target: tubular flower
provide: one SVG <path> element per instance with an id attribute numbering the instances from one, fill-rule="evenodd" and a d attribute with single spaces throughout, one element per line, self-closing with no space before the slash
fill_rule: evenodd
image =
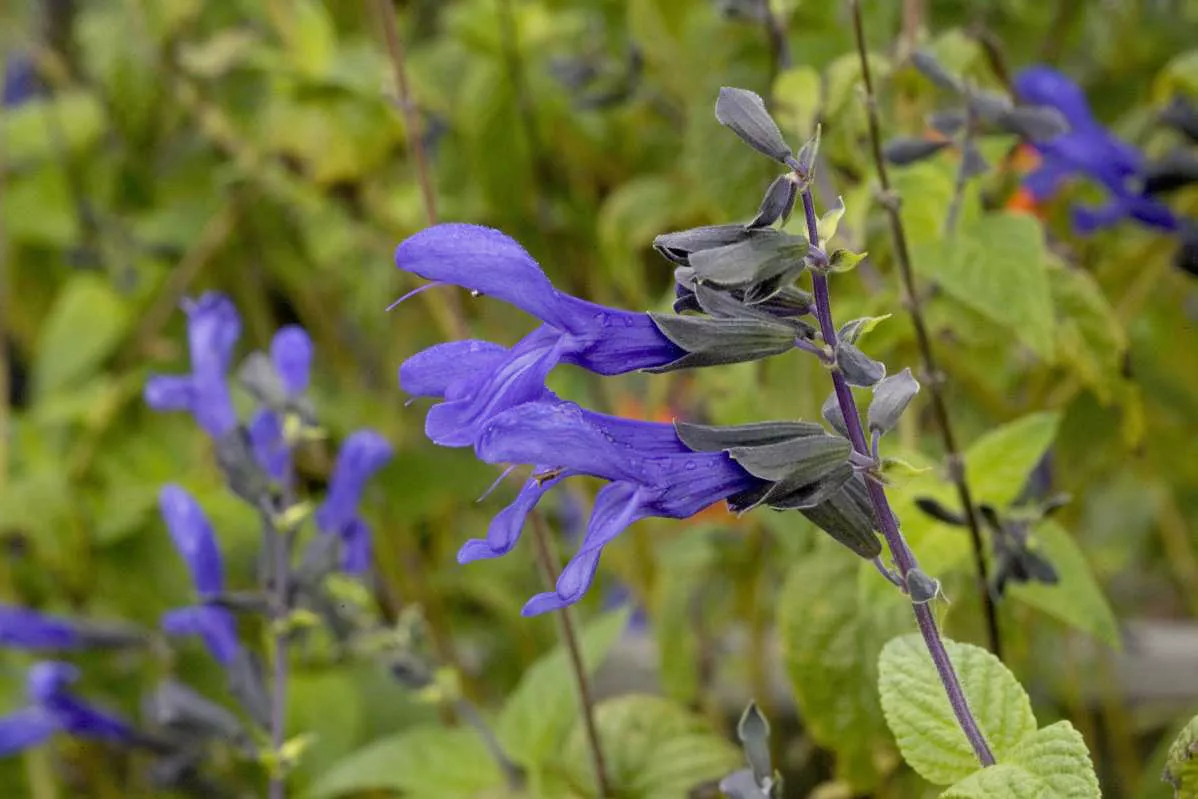
<path id="1" fill-rule="evenodd" d="M 79 676 L 76 668 L 64 662 L 40 662 L 31 667 L 26 680 L 27 706 L 0 718 L 0 756 L 12 754 L 42 743 L 57 732 L 118 743 L 132 743 L 138 741 L 138 734 L 127 722 L 94 707 L 76 697 L 68 688 Z"/>
<path id="2" fill-rule="evenodd" d="M 525 485 L 514 503 L 497 514 L 485 540 L 468 541 L 459 554 L 459 562 L 498 556 L 510 551 L 530 510 L 553 485 L 570 475 L 592 475 L 611 481 L 598 493 L 583 541 L 559 577 L 555 591 L 536 595 L 524 606 L 523 615 L 535 615 L 576 603 L 591 585 L 602 549 L 635 521 L 648 517 L 686 518 L 719 501 L 763 485 L 723 452 L 692 452 L 678 438 L 672 425 L 623 419 L 587 411 L 573 403 L 553 399 L 522 404 L 498 414 L 486 423 L 475 446 L 478 456 L 489 463 L 534 464 L 534 475 Z"/>
<path id="3" fill-rule="evenodd" d="M 430 280 L 457 285 L 505 301 L 540 319 L 543 324 L 501 355 L 483 342 L 473 343 L 479 363 L 487 361 L 486 368 L 475 371 L 468 382 L 459 382 L 447 400 L 431 409 L 425 422 L 429 439 L 446 447 L 471 445 L 489 417 L 518 404 L 540 398 L 547 375 L 559 362 L 574 364 L 604 376 L 669 365 L 688 354 L 661 332 L 649 314 L 614 309 L 569 296 L 555 289 L 537 263 L 517 242 L 497 230 L 469 224 L 440 224 L 416 234 L 398 245 L 394 257 L 399 268 Z M 440 345 L 413 357 L 421 359 L 462 351 Z"/>
<path id="4" fill-rule="evenodd" d="M 346 572 L 359 573 L 368 569 L 370 558 L 370 531 L 366 524 L 358 515 L 358 507 L 362 493 L 368 480 L 392 458 L 393 450 L 388 441 L 379 434 L 370 430 L 359 430 L 349 436 L 342 445 L 329 483 L 329 490 L 325 500 L 315 513 L 315 519 L 320 532 L 329 535 L 339 535 L 343 545 L 342 567 Z"/>
<path id="5" fill-rule="evenodd" d="M 313 350 L 313 344 L 307 332 L 299 325 L 288 325 L 277 331 L 271 342 L 270 359 L 282 390 L 284 402 L 296 402 L 308 389 Z M 247 431 L 256 460 L 273 480 L 284 484 L 291 476 L 291 448 L 286 439 L 283 416 L 278 408 L 266 406 L 259 409 L 250 420 Z"/>
<path id="6" fill-rule="evenodd" d="M 221 293 L 207 292 L 197 300 L 186 300 L 183 307 L 188 317 L 188 339 L 192 370 L 190 375 L 154 376 L 148 380 L 143 394 L 150 408 L 161 411 L 186 411 L 192 413 L 199 425 L 215 439 L 219 439 L 236 428 L 237 420 L 226 378 L 241 330 L 240 318 L 231 301 Z"/>
<path id="7" fill-rule="evenodd" d="M 1021 100 L 1027 103 L 1054 107 L 1066 117 L 1072 129 L 1067 133 L 1047 140 L 1031 142 L 1042 157 L 1040 165 L 1025 177 L 1024 186 L 1036 201 L 1048 200 L 1069 177 L 1085 177 L 1102 186 L 1108 194 L 1108 201 L 1097 208 L 1078 206 L 1072 210 L 1073 226 L 1078 233 L 1085 235 L 1129 218 L 1151 227 L 1167 231 L 1174 231 L 1179 223 L 1168 207 L 1145 194 L 1141 185 L 1145 158 L 1136 148 L 1118 139 L 1094 118 L 1079 86 L 1062 73 L 1045 66 L 1035 66 L 1022 71 L 1015 80 L 1016 90 Z"/>
<path id="8" fill-rule="evenodd" d="M 115 648 L 138 645 L 146 641 L 141 631 L 131 626 L 63 618 L 45 614 L 23 607 L 0 604 L 0 646 L 29 650 L 74 650 L 90 648 Z"/>
<path id="9" fill-rule="evenodd" d="M 223 564 L 212 527 L 196 501 L 181 487 L 169 484 L 160 492 L 160 509 L 174 544 L 190 572 L 199 602 L 195 605 L 169 611 L 162 618 L 163 629 L 173 635 L 199 635 L 215 659 L 224 666 L 232 664 L 240 650 L 233 617 L 229 610 L 215 603 L 224 590 Z"/>
<path id="10" fill-rule="evenodd" d="M 33 62 L 29 56 L 24 54 L 17 54 L 9 58 L 3 67 L 2 84 L 0 88 L 0 107 L 16 107 L 35 97 L 38 92 L 38 79 Z"/>

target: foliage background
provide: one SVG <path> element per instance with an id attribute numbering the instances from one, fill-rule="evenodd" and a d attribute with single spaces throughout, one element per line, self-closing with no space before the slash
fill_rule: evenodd
<path id="1" fill-rule="evenodd" d="M 532 325 L 510 308 L 437 289 L 387 315 L 382 308 L 413 285 L 390 264 L 391 249 L 426 222 L 379 32 L 368 6 L 347 0 L 99 0 L 87 3 L 6 3 L 0 17 L 4 51 L 35 56 L 52 96 L 0 113 L 0 331 L 2 338 L 0 437 L 0 600 L 151 625 L 185 595 L 185 580 L 155 510 L 158 487 L 175 480 L 193 490 L 217 525 L 235 582 L 251 584 L 258 533 L 254 517 L 223 490 L 207 444 L 187 420 L 148 412 L 139 393 L 149 370 L 170 371 L 185 360 L 179 298 L 211 287 L 230 292 L 246 319 L 245 349 L 264 346 L 279 323 L 301 321 L 317 340 L 317 407 L 333 439 L 364 423 L 385 431 L 400 453 L 369 495 L 379 577 L 373 597 L 387 619 L 417 605 L 428 620 L 433 650 L 498 724 L 502 741 L 539 775 L 531 795 L 590 795 L 574 718 L 545 719 L 554 691 L 571 706 L 561 662 L 520 678 L 556 638 L 552 618 L 522 620 L 518 609 L 539 584 L 527 546 L 498 562 L 459 568 L 453 553 L 504 501 L 473 502 L 494 476 L 466 453 L 431 447 L 394 381 L 402 358 L 453 333 L 446 307 L 460 304 L 472 334 L 509 343 Z M 1046 210 L 1046 223 L 1001 209 L 1019 177 L 1001 139 L 986 143 L 998 167 L 968 193 L 959 242 L 940 241 L 955 165 L 949 155 L 897 174 L 955 421 L 970 450 L 970 475 L 983 499 L 1008 503 L 1051 445 L 1048 479 L 1075 499 L 1040 536 L 1064 576 L 1061 587 L 1019 590 L 1001 606 L 1011 668 L 1032 694 L 1041 725 L 1065 717 L 1085 732 L 1109 796 L 1168 796 L 1158 781 L 1161 737 L 1198 703 L 1194 682 L 1156 702 L 1130 700 L 1112 643 L 1147 619 L 1192 642 L 1198 594 L 1193 524 L 1198 517 L 1198 362 L 1195 282 L 1170 266 L 1173 242 L 1127 225 L 1084 241 L 1070 236 L 1063 201 Z M 663 231 L 750 216 L 773 171 L 718 126 L 711 111 L 719 85 L 747 86 L 770 98 L 792 142 L 821 120 L 826 157 L 818 197 L 845 196 L 844 238 L 873 255 L 857 274 L 834 281 L 842 318 L 894 312 L 868 339 L 869 351 L 897 368 L 918 362 L 871 185 L 850 29 L 841 3 L 778 1 L 795 67 L 779 74 L 763 26 L 724 12 L 753 3 L 670 0 L 415 0 L 398 9 L 442 218 L 496 225 L 522 241 L 563 289 L 606 303 L 662 310 L 672 294 L 670 267 L 647 246 Z M 631 686 L 668 699 L 609 699 L 599 710 L 627 796 L 674 796 L 737 765 L 737 752 L 720 739 L 745 699 L 757 695 L 772 719 L 790 796 L 922 796 L 928 789 L 899 765 L 876 699 L 876 657 L 886 640 L 913 627 L 908 612 L 882 581 L 795 516 L 760 512 L 738 519 L 712 512 L 686 523 L 642 522 L 610 549 L 585 617 L 623 600 L 644 608 L 648 624 L 621 633 L 660 659 L 660 678 Z M 900 59 L 914 40 L 984 85 L 1002 86 L 984 38 L 1010 70 L 1045 59 L 1082 81 L 1100 118 L 1153 154 L 1179 144 L 1152 117 L 1175 92 L 1198 96 L 1197 10 L 1192 3 L 1149 0 L 1088 4 L 1005 0 L 986 3 L 865 3 L 887 134 L 917 135 L 941 98 Z M 301 661 L 292 688 L 292 727 L 318 734 L 291 783 L 318 796 L 378 787 L 414 796 L 501 795 L 502 779 L 473 734 L 443 726 L 450 714 L 401 688 L 378 664 Z M 563 369 L 559 391 L 598 409 L 662 419 L 817 418 L 828 384 L 814 362 L 788 357 L 694 374 L 597 380 Z M 135 796 L 146 790 L 134 760 L 108 758 L 100 748 L 63 740 L 50 750 L 0 762 L 5 795 Z M 899 514 L 927 570 L 947 581 L 943 621 L 956 640 L 982 640 L 963 534 L 917 516 L 910 498 L 945 491 L 934 472 L 900 491 Z M 169 670 L 221 697 L 221 676 L 197 648 L 179 658 L 87 658 L 87 688 L 135 715 L 140 687 Z M 922 412 L 905 418 L 898 447 L 911 461 L 936 463 L 933 421 Z M 22 656 L 2 654 L 0 703 L 19 703 Z M 328 446 L 307 449 L 300 469 L 317 486 L 329 470 Z M 217 764 L 250 792 L 258 785 L 253 768 Z M 593 631 L 596 661 L 618 630 L 610 620 Z"/>

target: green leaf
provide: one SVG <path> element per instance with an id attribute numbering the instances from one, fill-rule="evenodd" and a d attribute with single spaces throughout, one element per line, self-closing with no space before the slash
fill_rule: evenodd
<path id="1" fill-rule="evenodd" d="M 43 159 L 53 159 L 84 149 L 96 141 L 102 133 L 105 122 L 101 103 L 92 93 L 74 89 L 69 89 L 55 94 L 53 99 L 37 98 L 6 110 L 0 121 L 0 143 L 5 149 L 6 166 L 12 167 Z M 55 132 L 51 136 L 50 124 L 55 125 Z"/>
<path id="2" fill-rule="evenodd" d="M 1121 323 L 1094 278 L 1086 271 L 1059 266 L 1048 270 L 1057 316 L 1055 344 L 1060 360 L 1071 368 L 1086 386 L 1092 389 L 1101 402 L 1109 402 L 1112 397 L 1112 388 L 1121 378 L 1120 372 L 1123 356 L 1127 348 L 1127 338 Z"/>
<path id="3" fill-rule="evenodd" d="M 905 760 L 919 775 L 936 784 L 947 785 L 964 779 L 977 770 L 979 765 L 973 750 L 956 720 L 934 664 L 920 635 L 912 634 L 893 639 L 883 649 L 879 662 L 879 686 L 883 711 Z M 945 640 L 945 646 L 959 677 L 969 705 L 994 755 L 1000 762 L 1025 737 L 1035 732 L 1036 723 L 1028 697 L 1014 676 L 994 655 L 979 647 Z"/>
<path id="4" fill-rule="evenodd" d="M 561 643 L 555 649 L 534 663 L 523 676 L 501 711 L 496 723 L 496 734 L 508 756 L 525 765 L 533 767 L 544 763 L 561 741 L 579 713 L 568 655 Z M 581 632 L 580 641 L 584 663 L 588 673 L 593 672 L 604 659 L 627 625 L 629 611 L 623 609 L 598 617 Z"/>
<path id="5" fill-rule="evenodd" d="M 1080 733 L 1067 721 L 1062 721 L 1030 734 L 1004 757 L 999 757 L 999 765 L 976 771 L 941 795 L 941 799 L 1083 799 L 1101 799 L 1100 787 L 1086 745 Z"/>
<path id="6" fill-rule="evenodd" d="M 326 799 L 365 791 L 390 789 L 411 797 L 454 799 L 476 799 L 503 785 L 503 775 L 476 732 L 466 728 L 447 729 L 433 726 L 420 726 L 374 742 L 335 763 L 316 781 L 306 795 L 310 799 Z"/>
<path id="7" fill-rule="evenodd" d="M 1031 472 L 1056 437 L 1061 418 L 1056 412 L 1041 412 L 1028 415 L 1007 423 L 985 434 L 970 445 L 965 455 L 967 479 L 976 498 L 1000 507 L 1006 506 L 1015 500 Z"/>
<path id="8" fill-rule="evenodd" d="M 652 243 L 657 234 L 670 227 L 678 211 L 678 190 L 667 177 L 651 175 L 636 178 L 621 185 L 604 200 L 596 222 L 599 244 L 608 268 L 607 273 L 629 297 L 645 296 L 644 268 L 637 254 Z"/>
<path id="9" fill-rule="evenodd" d="M 1198 716 L 1195 716 L 1180 733 L 1169 749 L 1163 779 L 1173 786 L 1175 793 L 1175 799 L 1198 799 L 1198 735 Z"/>
<path id="10" fill-rule="evenodd" d="M 827 242 L 836 235 L 841 219 L 844 215 L 846 207 L 843 198 L 838 196 L 836 205 L 825 211 L 816 222 L 820 240 L 820 246 L 826 248 Z"/>
<path id="11" fill-rule="evenodd" d="M 1030 216 L 1002 212 L 989 214 L 975 221 L 964 220 L 956 234 L 916 247 L 915 267 L 926 277 L 939 283 L 949 295 L 1008 329 L 1015 338 L 1027 346 L 1046 363 L 1054 359 L 1054 314 L 1047 266 L 1048 254 L 1041 225 Z"/>
<path id="12" fill-rule="evenodd" d="M 634 799 L 674 799 L 688 795 L 700 783 L 721 778 L 741 765 L 741 753 L 700 717 L 661 697 L 642 695 L 627 695 L 602 702 L 595 707 L 595 718 L 612 795 Z M 582 788 L 584 796 L 596 796 L 595 781 L 591 769 L 585 732 L 580 721 L 575 727 L 562 752 L 561 761 L 573 775 L 572 783 Z"/>
<path id="13" fill-rule="evenodd" d="M 41 329 L 38 339 L 37 355 L 33 368 L 33 382 L 35 394 L 40 397 L 77 385 L 93 375 L 113 352 L 125 334 L 130 322 L 128 310 L 110 284 L 98 275 L 81 273 L 73 276 L 59 293 Z"/>
<path id="14" fill-rule="evenodd" d="M 1091 635 L 1115 649 L 1122 649 L 1117 621 L 1085 555 L 1072 536 L 1052 520 L 1044 520 L 1033 529 L 1033 541 L 1056 570 L 1060 579 L 1056 585 L 1037 583 L 1014 584 L 1009 587 L 1010 596 L 1045 612 L 1070 625 Z"/>
<path id="15" fill-rule="evenodd" d="M 774 115 L 785 134 L 796 140 L 804 139 L 812 133 L 820 106 L 821 78 L 817 70 L 810 66 L 800 66 L 788 69 L 780 73 L 775 80 L 772 89 Z"/>
<path id="16" fill-rule="evenodd" d="M 801 712 L 815 742 L 836 754 L 836 776 L 851 785 L 855 793 L 869 793 L 895 764 L 892 741 L 883 722 L 876 690 L 877 656 L 888 639 L 911 627 L 911 610 L 903 596 L 876 573 L 871 565 L 848 556 L 840 546 L 822 537 L 816 549 L 792 565 L 778 600 L 778 623 L 785 668 Z"/>
<path id="17" fill-rule="evenodd" d="M 326 773 L 330 767 L 349 754 L 358 740 L 363 716 L 362 697 L 357 688 L 352 670 L 296 671 L 287 682 L 288 698 L 287 737 L 295 737 L 310 733 L 316 736 L 306 748 L 298 762 L 298 773 L 309 778 Z"/>

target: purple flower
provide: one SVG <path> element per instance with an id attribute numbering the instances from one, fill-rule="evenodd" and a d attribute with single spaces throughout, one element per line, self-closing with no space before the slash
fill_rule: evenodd
<path id="1" fill-rule="evenodd" d="M 313 351 L 313 344 L 306 331 L 297 324 L 282 327 L 274 336 L 270 348 L 272 364 L 288 401 L 297 400 L 308 388 Z M 291 476 L 291 448 L 284 434 L 283 416 L 278 409 L 265 407 L 258 410 L 250 422 L 247 431 L 256 460 L 273 480 L 282 483 L 289 481 Z"/>
<path id="2" fill-rule="evenodd" d="M 476 446 L 476 454 L 486 462 L 531 464 L 535 471 L 514 502 L 494 519 L 485 540 L 469 540 L 458 555 L 461 562 L 502 555 L 514 546 L 526 516 L 543 494 L 561 479 L 579 474 L 601 477 L 611 482 L 598 493 L 584 540 L 559 577 L 555 591 L 537 595 L 524 606 L 523 614 L 533 615 L 564 607 L 579 601 L 592 583 L 602 549 L 636 520 L 648 517 L 686 518 L 719 501 L 762 484 L 723 452 L 693 452 L 680 442 L 672 425 L 623 419 L 587 411 L 572 403 L 552 399 L 522 404 L 494 416 L 483 427 Z"/>
<path id="3" fill-rule="evenodd" d="M 214 603 L 224 590 L 223 566 L 221 556 L 212 527 L 196 501 L 182 487 L 167 485 L 160 492 L 160 509 L 176 548 L 182 557 L 191 575 L 200 604 L 169 611 L 162 618 L 163 629 L 173 635 L 199 635 L 215 659 L 227 667 L 234 661 L 240 648 L 232 615 L 229 610 Z"/>
<path id="4" fill-rule="evenodd" d="M 392 446 L 379 434 L 370 430 L 359 430 L 348 437 L 342 445 L 329 482 L 329 489 L 324 502 L 315 513 L 316 524 L 322 533 L 340 536 L 343 544 L 343 567 L 347 572 L 360 573 L 368 568 L 370 555 L 369 528 L 358 516 L 358 507 L 366 482 L 392 458 Z"/>
<path id="5" fill-rule="evenodd" d="M 1078 206 L 1072 210 L 1073 226 L 1079 234 L 1085 235 L 1125 219 L 1132 219 L 1150 227 L 1168 231 L 1176 230 L 1179 223 L 1168 207 L 1145 194 L 1141 185 L 1144 157 L 1137 149 L 1117 138 L 1094 118 L 1079 86 L 1062 73 L 1045 66 L 1035 66 L 1025 70 L 1016 77 L 1015 86 L 1020 99 L 1029 104 L 1051 106 L 1060 111 L 1071 124 L 1071 131 L 1048 140 L 1030 142 L 1041 155 L 1041 165 L 1025 178 L 1025 185 L 1036 201 L 1044 201 L 1054 195 L 1068 177 L 1086 177 L 1103 187 L 1109 196 L 1107 202 L 1097 208 Z"/>
<path id="6" fill-rule="evenodd" d="M 34 650 L 61 650 L 82 648 L 85 644 L 84 639 L 75 625 L 70 621 L 42 614 L 27 608 L 0 604 L 0 646 Z"/>
<path id="7" fill-rule="evenodd" d="M 30 705 L 0 718 L 0 755 L 9 755 L 40 744 L 57 732 L 118 743 L 131 743 L 139 740 L 136 731 L 125 721 L 89 705 L 75 696 L 68 688 L 79 676 L 76 668 L 64 662 L 37 662 L 27 674 L 26 691 Z"/>
<path id="8" fill-rule="evenodd" d="M 431 440 L 447 447 L 472 445 L 485 421 L 503 410 L 541 397 L 547 375 L 560 362 L 575 364 L 598 374 L 609 375 L 668 365 L 688 354 L 662 334 L 648 314 L 610 308 L 572 297 L 556 290 L 531 256 L 513 239 L 494 229 L 465 224 L 443 224 L 426 229 L 398 245 L 395 255 L 397 267 L 430 280 L 457 285 L 503 300 L 540 319 L 543 323 L 509 350 L 499 350 L 483 342 L 471 342 L 478 367 L 446 393 L 446 401 L 431 409 L 426 419 L 426 432 Z M 418 371 L 430 371 L 429 361 L 464 351 L 451 345 L 439 345 L 413 357 L 422 363 Z M 426 394 L 419 381 L 409 369 L 401 369 L 401 385 L 415 395 Z"/>
<path id="9" fill-rule="evenodd" d="M 38 79 L 32 59 L 28 55 L 22 54 L 11 56 L 5 65 L 4 69 L 2 90 L 0 90 L 0 107 L 16 107 L 33 98 L 38 93 Z"/>
<path id="10" fill-rule="evenodd" d="M 226 378 L 241 329 L 240 318 L 231 301 L 219 293 L 207 292 L 197 300 L 185 302 L 183 307 L 188 317 L 188 336 L 192 373 L 185 376 L 153 376 L 147 382 L 144 393 L 147 404 L 153 409 L 163 411 L 187 411 L 193 414 L 198 424 L 214 438 L 219 439 L 237 427 L 237 420 Z"/>

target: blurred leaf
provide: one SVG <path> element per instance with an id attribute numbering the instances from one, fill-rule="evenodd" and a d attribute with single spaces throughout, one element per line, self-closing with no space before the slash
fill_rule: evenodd
<path id="1" fill-rule="evenodd" d="M 363 716 L 362 697 L 355 684 L 353 671 L 345 668 L 334 670 L 308 671 L 296 670 L 288 678 L 287 721 L 287 737 L 311 734 L 316 737 L 303 753 L 296 770 L 298 776 L 325 776 L 349 755 L 358 739 Z"/>
<path id="2" fill-rule="evenodd" d="M 337 38 L 334 23 L 324 3 L 313 0 L 297 0 L 286 5 L 285 18 L 276 21 L 287 48 L 292 67 L 300 74 L 313 78 L 322 77 L 331 66 L 337 48 Z"/>
<path id="3" fill-rule="evenodd" d="M 1122 648 L 1121 637 L 1114 613 L 1093 573 L 1085 554 L 1071 535 L 1051 520 L 1045 520 L 1034 527 L 1033 543 L 1038 546 L 1038 551 L 1052 564 L 1060 579 L 1056 585 L 1037 583 L 1012 584 L 1008 590 L 1010 596 L 1039 609 L 1074 627 L 1087 633 L 1117 650 Z"/>
<path id="4" fill-rule="evenodd" d="M 993 213 L 971 223 L 963 221 L 955 235 L 916 248 L 914 255 L 915 265 L 926 277 L 936 281 L 957 300 L 979 311 L 1011 331 L 1014 337 L 1029 347 L 1044 361 L 1052 362 L 1054 355 L 1053 341 L 1054 319 L 1043 230 L 1033 217 L 1008 213 Z"/>
<path id="5" fill-rule="evenodd" d="M 13 108 L 6 108 L 0 119 L 0 143 L 4 148 L 6 167 L 23 166 L 33 161 L 46 160 L 60 161 L 64 156 L 75 153 L 95 143 L 103 131 L 105 121 L 101 104 L 92 92 L 76 89 L 69 89 L 58 93 L 52 98 L 36 98 Z"/>
<path id="6" fill-rule="evenodd" d="M 3 205 L 0 205 L 0 219 L 6 236 L 13 241 L 53 245 L 64 249 L 75 243 L 79 235 L 79 211 L 66 175 L 58 164 L 48 163 L 26 174 L 14 176 L 7 186 Z M 36 208 L 38 213 L 28 213 L 30 208 Z"/>
<path id="7" fill-rule="evenodd" d="M 685 197 L 668 177 L 650 175 L 637 178 L 623 184 L 605 199 L 596 222 L 598 240 L 606 263 L 608 275 L 628 297 L 644 296 L 646 283 L 643 274 L 645 270 L 640 252 L 650 246 L 656 236 L 670 228 L 680 213 L 684 211 Z M 665 273 L 669 265 L 662 260 L 655 264 Z"/>
<path id="8" fill-rule="evenodd" d="M 805 140 L 814 130 L 820 105 L 821 79 L 818 71 L 809 66 L 797 66 L 781 72 L 775 80 L 772 91 L 774 115 L 786 136 L 792 140 L 798 141 Z"/>
<path id="9" fill-rule="evenodd" d="M 1057 310 L 1056 348 L 1062 361 L 1072 367 L 1084 383 L 1104 402 L 1110 401 L 1112 394 L 1111 385 L 1120 379 L 1120 370 L 1127 343 L 1122 324 L 1094 279 L 1085 270 L 1057 267 L 1048 270 L 1053 296 L 1053 302 Z"/>
<path id="10" fill-rule="evenodd" d="M 1191 50 L 1174 56 L 1157 77 L 1153 85 L 1154 99 L 1159 103 L 1167 102 L 1174 96 L 1179 94 L 1193 98 L 1198 98 L 1198 50 Z"/>
<path id="11" fill-rule="evenodd" d="M 1099 799 L 1101 795 L 1097 778 L 1084 740 L 1079 732 L 1067 721 L 1061 721 L 1033 733 L 1023 740 L 993 767 L 979 770 L 941 794 L 942 799 L 990 799 L 994 797 L 1041 797 L 1045 799 Z"/>
<path id="12" fill-rule="evenodd" d="M 1042 412 L 1027 415 L 998 427 L 982 436 L 970 445 L 965 454 L 967 478 L 977 501 L 990 503 L 998 507 L 1007 506 L 1015 500 L 1031 472 L 1055 439 L 1060 422 L 1059 413 Z"/>
<path id="13" fill-rule="evenodd" d="M 700 717 L 661 697 L 642 695 L 628 695 L 600 702 L 595 709 L 596 722 L 612 794 L 629 799 L 675 799 L 689 795 L 690 791 L 706 781 L 717 780 L 740 765 L 741 755 L 722 735 L 718 734 Z M 584 788 L 583 796 L 596 796 L 584 730 L 578 722 L 561 753 L 561 761 L 575 777 L 573 782 Z"/>
<path id="14" fill-rule="evenodd" d="M 882 718 L 876 689 L 877 657 L 886 641 L 911 626 L 910 603 L 867 564 L 863 564 L 836 544 L 822 544 L 791 567 L 778 598 L 778 623 L 784 664 L 802 715 L 816 743 L 836 754 L 836 774 L 859 794 L 871 791 L 896 764 L 893 743 Z M 872 573 L 863 579 L 884 584 L 888 590 L 876 594 L 860 590 L 858 576 L 863 565 Z"/>
<path id="15" fill-rule="evenodd" d="M 420 726 L 377 741 L 347 756 L 328 768 L 305 795 L 310 799 L 328 799 L 362 791 L 389 789 L 422 799 L 479 799 L 484 796 L 501 796 L 495 789 L 503 783 L 502 774 L 475 731 L 464 728 L 449 729 L 432 726 Z"/>
<path id="16" fill-rule="evenodd" d="M 894 733 L 905 761 L 924 778 L 938 785 L 951 784 L 964 779 L 980 768 L 976 756 L 958 723 L 923 639 L 919 634 L 910 634 L 891 640 L 882 651 L 878 665 L 881 700 L 887 722 Z M 1036 732 L 1036 722 L 1028 696 L 1015 677 L 995 656 L 980 647 L 944 640 L 945 647 L 959 677 L 970 708 L 994 755 L 1002 763 L 1026 737 Z"/>
<path id="17" fill-rule="evenodd" d="M 33 365 L 33 383 L 35 394 L 44 397 L 78 384 L 92 375 L 114 351 L 124 336 L 130 324 L 130 310 L 106 280 L 97 275 L 77 273 L 61 289 L 39 333 L 37 355 Z"/>
<path id="18" fill-rule="evenodd" d="M 529 668 L 507 700 L 496 721 L 495 732 L 505 751 L 516 762 L 529 767 L 537 767 L 550 758 L 578 714 L 577 699 L 568 655 L 563 644 L 558 644 L 551 652 L 541 658 Z M 582 628 L 580 635 L 581 654 L 588 673 L 593 672 L 603 661 L 627 625 L 629 612 L 626 608 L 604 614 Z"/>
<path id="19" fill-rule="evenodd" d="M 259 37 L 252 31 L 240 29 L 221 30 L 203 42 L 186 43 L 181 46 L 179 55 L 180 65 L 191 74 L 210 79 L 219 77 L 240 66 L 246 62 L 260 45 Z"/>

